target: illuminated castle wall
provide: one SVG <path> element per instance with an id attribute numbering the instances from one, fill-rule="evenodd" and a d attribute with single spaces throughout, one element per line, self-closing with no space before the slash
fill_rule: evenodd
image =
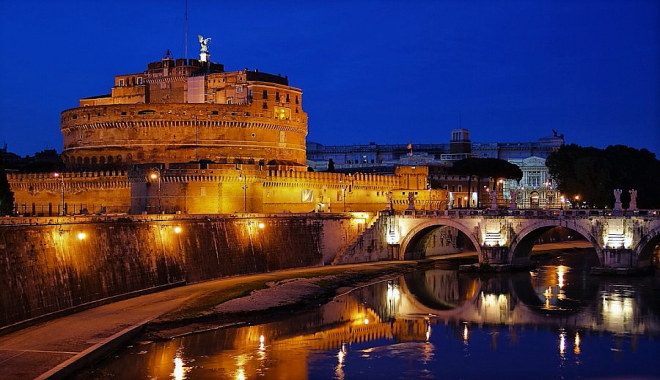
<path id="1" fill-rule="evenodd" d="M 247 213 L 379 211 L 388 208 L 445 209 L 447 204 L 447 190 L 428 190 L 428 169 L 423 166 L 399 167 L 393 175 L 318 173 L 307 171 L 306 156 L 307 115 L 302 108 L 302 90 L 288 85 L 288 77 L 247 70 L 224 72 L 224 65 L 193 59 L 173 59 L 168 55 L 160 61 L 149 63 L 146 72 L 116 76 L 111 94 L 80 99 L 80 107 L 62 111 L 61 128 L 64 138 L 63 160 L 68 171 L 55 178 L 52 173 L 30 174 L 9 174 L 8 179 L 14 192 L 17 212 L 26 215 L 49 215 L 85 213 Z"/>

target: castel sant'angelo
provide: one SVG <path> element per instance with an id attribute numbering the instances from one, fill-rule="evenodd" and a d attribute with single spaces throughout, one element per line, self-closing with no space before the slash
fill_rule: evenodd
<path id="1" fill-rule="evenodd" d="M 303 90 L 290 86 L 287 77 L 249 70 L 225 71 L 224 65 L 209 61 L 208 40 L 200 37 L 201 51 L 199 59 L 173 59 L 168 52 L 160 61 L 149 63 L 144 72 L 115 76 L 111 94 L 80 99 L 79 107 L 62 111 L 61 130 L 64 142 L 62 157 L 66 170 L 62 173 L 10 174 L 8 178 L 20 213 L 47 215 L 87 213 L 184 213 L 192 214 L 377 211 L 389 208 L 439 209 L 447 207 L 447 191 L 428 189 L 428 168 L 420 166 L 398 167 L 393 175 L 323 173 L 309 172 L 306 163 L 307 114 L 303 111 Z"/>

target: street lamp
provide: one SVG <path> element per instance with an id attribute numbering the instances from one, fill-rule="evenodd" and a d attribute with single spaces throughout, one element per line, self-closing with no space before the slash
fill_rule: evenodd
<path id="1" fill-rule="evenodd" d="M 62 203 L 61 207 L 61 211 L 63 216 L 66 215 L 65 202 L 65 194 L 64 179 L 62 174 L 57 172 L 55 172 L 54 174 L 53 172 L 53 177 L 59 179 L 61 184 L 61 203 Z"/>
<path id="2" fill-rule="evenodd" d="M 239 179 L 243 178 L 243 184 L 242 188 L 244 193 L 244 208 L 243 212 L 246 213 L 247 213 L 247 204 L 246 200 L 247 196 L 246 191 L 247 193 L 247 178 L 242 169 L 238 169 L 238 167 L 235 168 L 238 170 L 239 170 Z"/>
<path id="3" fill-rule="evenodd" d="M 161 173 L 160 168 L 156 167 L 152 167 L 153 172 L 149 175 L 152 180 L 157 180 L 158 187 L 157 190 L 158 191 L 157 196 L 158 197 L 157 212 L 159 215 L 161 212 Z"/>

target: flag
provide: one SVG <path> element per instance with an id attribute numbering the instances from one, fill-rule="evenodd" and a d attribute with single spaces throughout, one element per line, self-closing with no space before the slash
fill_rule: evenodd
<path id="1" fill-rule="evenodd" d="M 406 148 L 409 150 L 412 150 L 412 143 L 409 143 Z"/>

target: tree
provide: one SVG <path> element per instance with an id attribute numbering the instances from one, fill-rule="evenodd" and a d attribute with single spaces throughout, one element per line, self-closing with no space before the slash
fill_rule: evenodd
<path id="1" fill-rule="evenodd" d="M 329 158 L 328 163 L 328 167 L 327 172 L 334 173 L 335 171 L 334 160 L 331 158 Z"/>
<path id="2" fill-rule="evenodd" d="M 468 194 L 471 194 L 471 183 L 472 177 L 477 177 L 477 189 L 480 188 L 481 179 L 486 178 L 496 179 L 501 178 L 520 180 L 523 176 L 522 170 L 516 165 L 505 160 L 492 158 L 468 158 L 455 162 L 449 170 L 451 174 L 468 175 Z M 479 204 L 479 192 L 477 192 L 477 201 Z"/>
<path id="3" fill-rule="evenodd" d="M 573 199 L 578 196 L 592 206 L 599 208 L 612 207 L 614 203 L 613 189 L 624 189 L 621 199 L 624 205 L 631 200 L 628 191 L 632 189 L 638 190 L 637 204 L 639 208 L 660 208 L 660 162 L 653 153 L 645 149 L 640 150 L 622 145 L 609 146 L 605 149 L 599 149 L 591 147 L 581 147 L 574 144 L 562 146 L 558 151 L 551 154 L 546 161 L 551 176 L 557 181 L 559 190 L 569 199 Z"/>
<path id="4" fill-rule="evenodd" d="M 0 215 L 12 215 L 14 206 L 14 195 L 10 187 L 3 164 L 0 158 Z"/>

